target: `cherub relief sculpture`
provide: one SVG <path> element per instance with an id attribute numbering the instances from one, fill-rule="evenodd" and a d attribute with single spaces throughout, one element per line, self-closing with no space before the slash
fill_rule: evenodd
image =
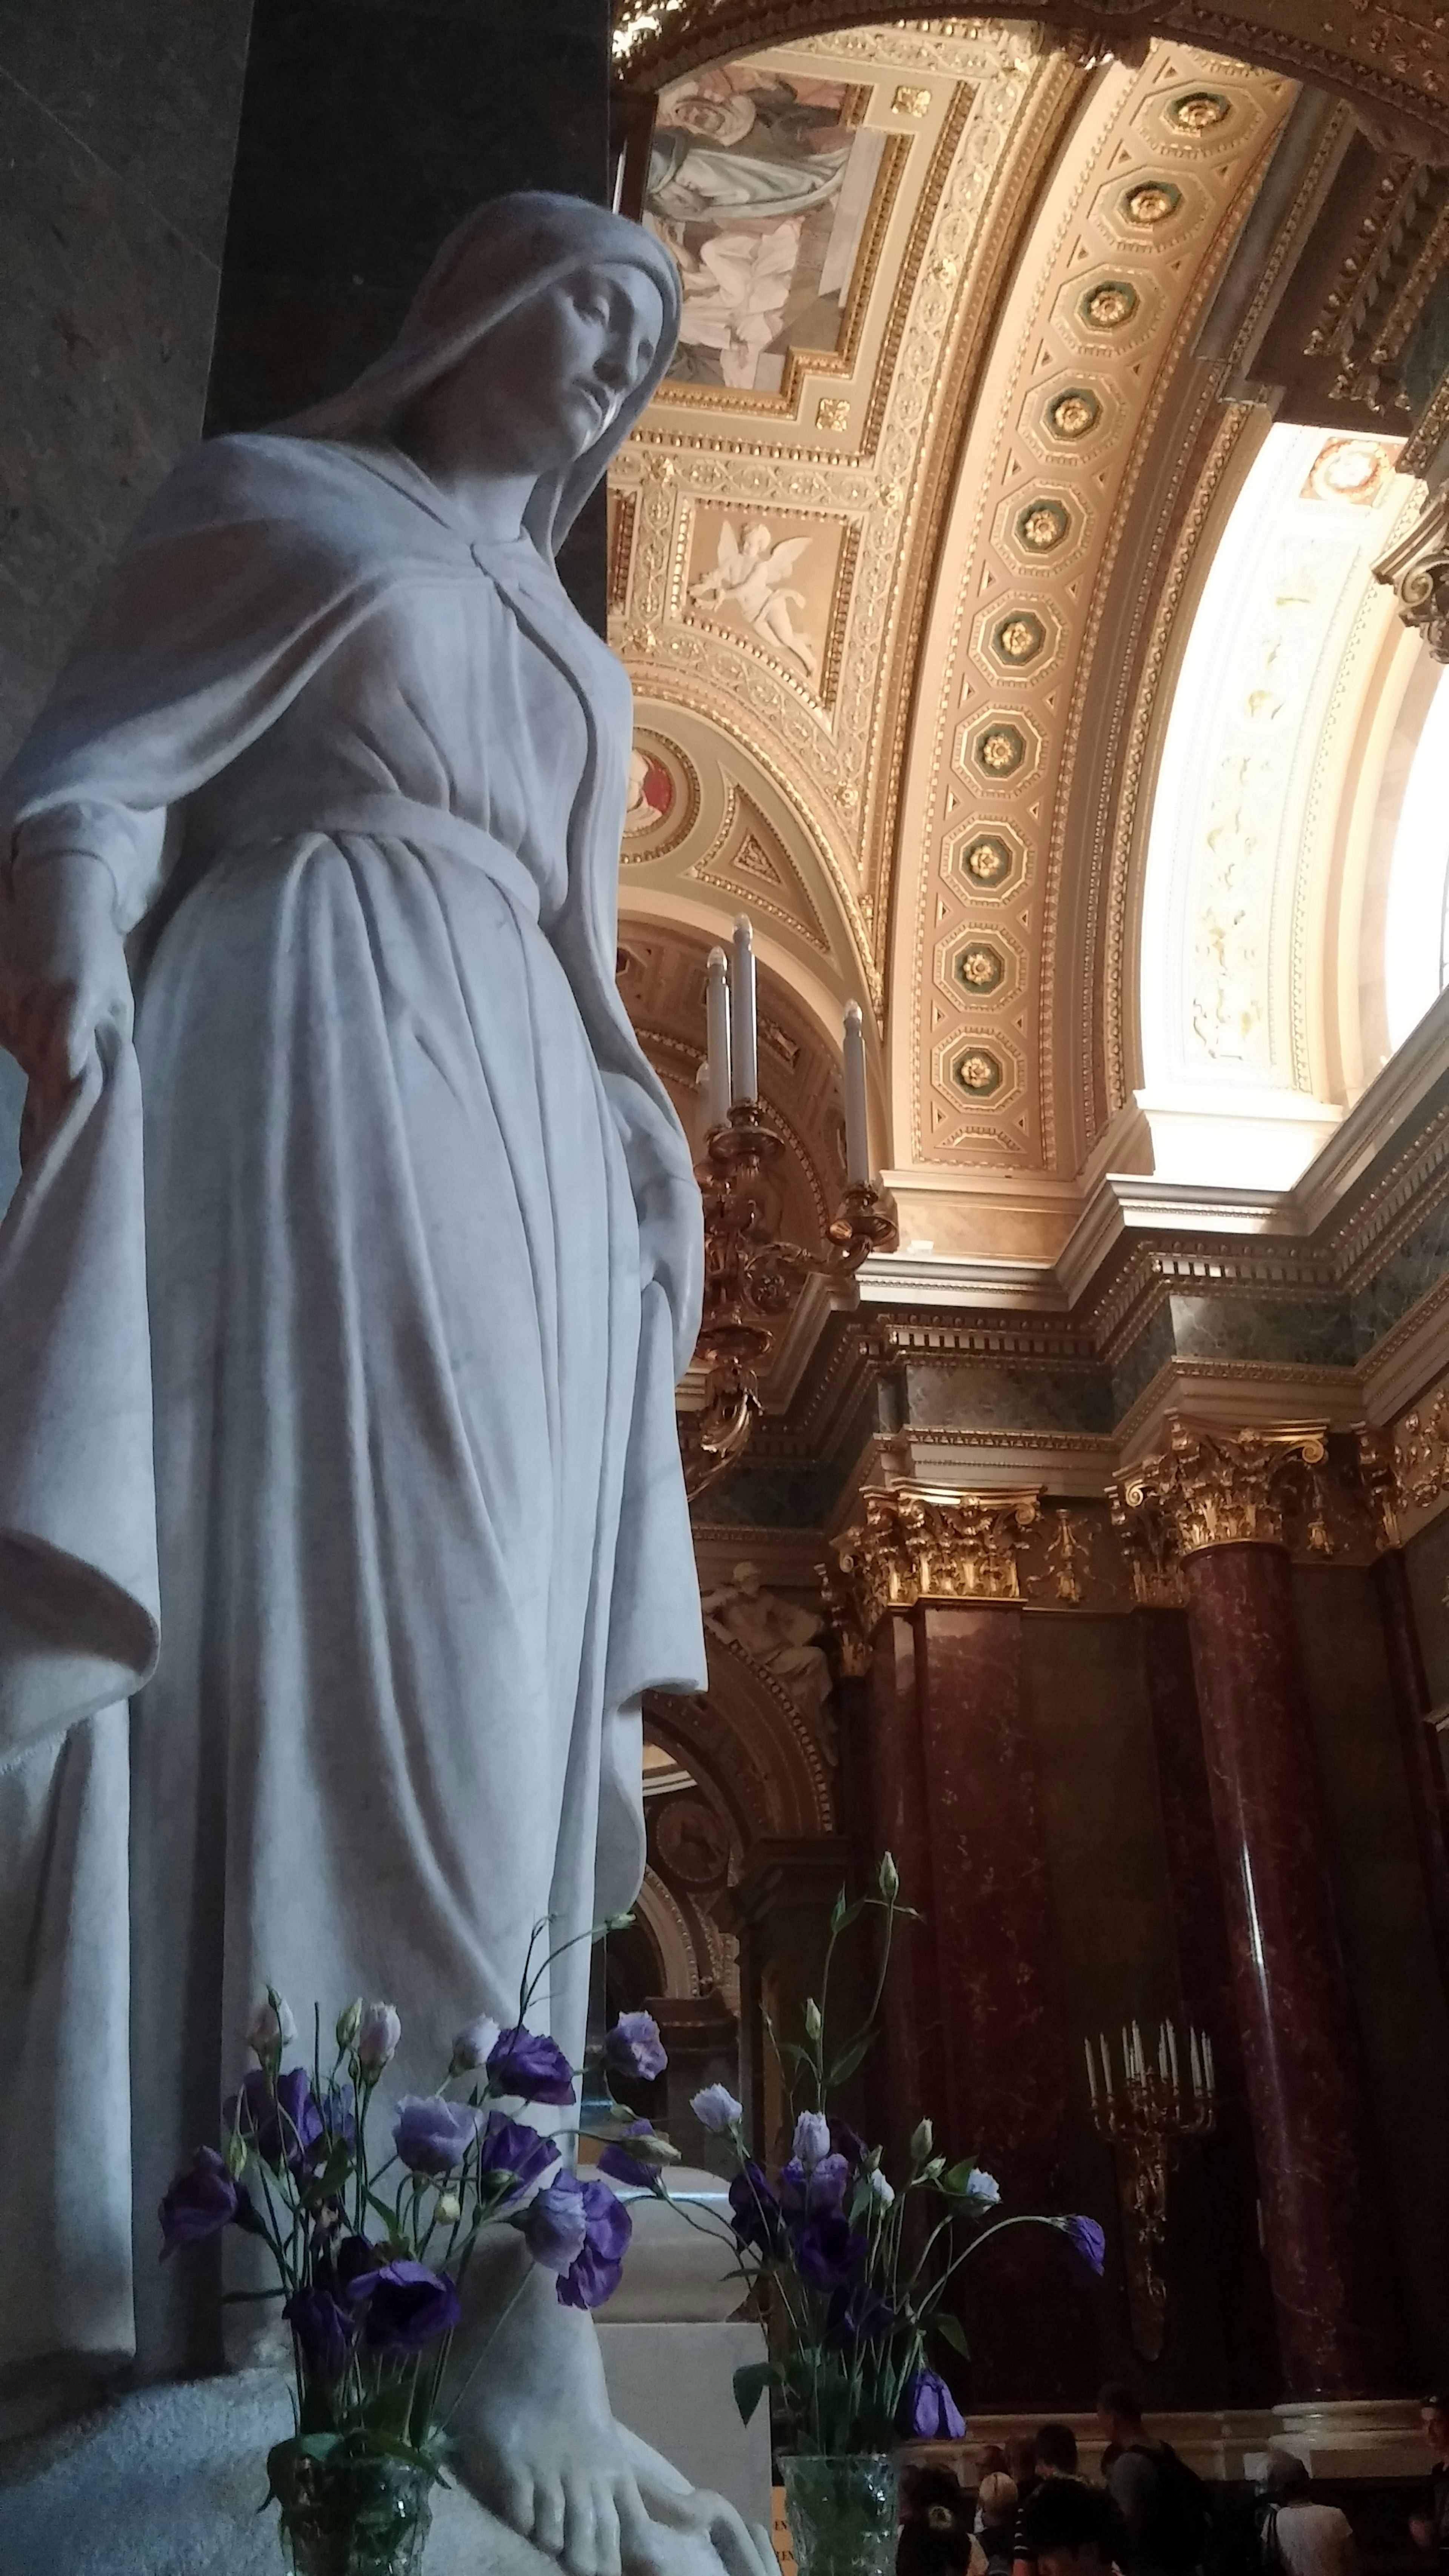
<path id="1" fill-rule="evenodd" d="M 691 587 L 690 598 L 699 607 L 733 607 L 761 640 L 788 655 L 812 682 L 818 676 L 819 655 L 811 640 L 794 626 L 789 606 L 804 606 L 804 594 L 781 586 L 813 541 L 808 535 L 776 542 L 765 522 L 752 523 L 739 538 L 730 519 L 721 526 L 716 565 Z"/>

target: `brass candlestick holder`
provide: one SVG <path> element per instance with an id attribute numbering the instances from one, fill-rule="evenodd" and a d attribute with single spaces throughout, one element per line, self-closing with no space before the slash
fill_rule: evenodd
<path id="1" fill-rule="evenodd" d="M 810 1274 L 841 1279 L 853 1276 L 872 1252 L 894 1250 L 899 1238 L 885 1196 L 871 1184 L 850 1183 L 817 1251 L 776 1236 L 768 1212 L 765 1175 L 784 1145 L 765 1125 L 758 1101 L 736 1101 L 725 1123 L 712 1127 L 695 1170 L 702 1194 L 705 1237 L 704 1301 L 695 1359 L 707 1371 L 703 1408 L 679 1416 L 686 1489 L 692 1499 L 739 1459 L 761 1413 L 758 1377 L 775 1343 L 774 1325 Z"/>
<path id="2" fill-rule="evenodd" d="M 1129 2313 L 1134 2350 L 1148 2363 L 1160 2359 L 1165 2339 L 1167 2292 L 1161 2264 L 1167 2226 L 1169 2174 L 1184 2141 L 1209 2135 L 1216 2123 L 1215 2075 L 1211 2042 L 1205 2033 L 1188 2032 L 1187 2083 L 1183 2082 L 1174 2025 L 1166 2021 L 1159 2027 L 1156 2066 L 1149 2064 L 1137 2023 L 1121 2033 L 1122 2078 L 1118 2083 L 1107 2036 L 1099 2036 L 1100 2068 L 1091 2038 L 1084 2040 L 1094 2126 L 1116 2149 L 1119 2196 L 1126 2245 Z"/>

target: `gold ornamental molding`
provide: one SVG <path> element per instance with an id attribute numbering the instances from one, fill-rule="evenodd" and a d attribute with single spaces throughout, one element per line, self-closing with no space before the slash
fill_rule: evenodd
<path id="1" fill-rule="evenodd" d="M 1019 14 L 1084 59 L 1137 58 L 1150 37 L 1196 44 L 1299 79 L 1316 80 L 1363 105 L 1387 141 L 1432 160 L 1443 160 L 1449 131 L 1449 56 L 1442 13 L 1432 0 L 1359 0 L 1325 15 L 1321 0 L 1169 0 L 1124 8 L 1118 0 L 1028 0 Z M 613 61 L 616 80 L 645 90 L 717 56 L 821 29 L 862 23 L 877 14 L 879 0 L 614 0 Z M 934 9 L 916 25 L 962 23 Z"/>
<path id="2" fill-rule="evenodd" d="M 1173 1418 L 1166 1448 L 1116 1481 L 1119 1501 L 1118 1528 L 1143 1550 L 1147 1563 L 1165 1573 L 1172 1560 L 1228 1545 L 1286 1546 L 1290 1523 L 1305 1524 L 1309 1554 L 1325 1556 L 1332 1552 L 1321 1474 L 1327 1463 L 1327 1427 L 1325 1423 L 1293 1424 L 1229 1432 Z"/>
<path id="3" fill-rule="evenodd" d="M 1019 1563 L 1021 1548 L 1040 1515 L 1040 1488 L 973 1492 L 904 1484 L 861 1491 L 862 1518 L 831 1544 L 838 1570 L 829 1583 L 829 1608 L 839 1627 L 869 1641 L 885 1616 L 933 1603 L 1019 1602 L 1022 1598 Z"/>

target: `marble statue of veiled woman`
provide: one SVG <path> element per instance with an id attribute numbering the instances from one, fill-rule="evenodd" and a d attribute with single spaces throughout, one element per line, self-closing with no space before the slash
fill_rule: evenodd
<path id="1" fill-rule="evenodd" d="M 391 350 L 346 393 L 274 433 L 214 440 L 171 475 L 116 566 L 50 703 L 5 780 L 0 1033 L 29 1076 L 25 1174 L 0 1239 L 0 2362 L 132 2349 L 152 2377 L 216 2365 L 220 2286 L 201 2261 L 158 2267 L 154 2208 L 170 2171 L 214 2128 L 250 2003 L 268 1980 L 302 2007 L 384 1995 L 404 2014 L 403 2083 L 433 2083 L 455 2027 L 480 2012 L 511 2020 L 529 1926 L 552 1914 L 556 1942 L 630 1902 L 642 1872 L 639 1695 L 703 1682 L 702 1641 L 672 1402 L 697 1324 L 701 1214 L 684 1137 L 615 994 L 614 893 L 631 732 L 628 680 L 561 589 L 553 551 L 665 369 L 679 316 L 674 263 L 643 229 L 576 201 L 534 194 L 486 205 L 445 244 Z M 647 2477 L 610 2422 L 590 2324 L 536 2275 L 480 2377 L 465 2429 L 464 2471 L 504 2516 L 582 2573 L 649 2562 Z M 570 1951 L 535 2013 L 578 2061 L 584 2036 L 588 1948 Z"/>

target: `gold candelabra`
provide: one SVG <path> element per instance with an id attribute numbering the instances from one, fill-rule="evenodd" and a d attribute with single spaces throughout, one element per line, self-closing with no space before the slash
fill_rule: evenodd
<path id="1" fill-rule="evenodd" d="M 702 1322 L 694 1356 L 707 1373 L 702 1409 L 679 1417 L 686 1486 L 692 1498 L 737 1460 L 747 1445 L 760 1412 L 759 1375 L 774 1345 L 774 1327 L 809 1274 L 848 1279 L 872 1252 L 894 1250 L 899 1236 L 884 1196 L 869 1182 L 850 1182 L 820 1250 L 812 1250 L 776 1236 L 769 1217 L 764 1176 L 784 1146 L 766 1126 L 758 1100 L 738 1100 L 723 1123 L 711 1126 L 696 1171 L 704 1204 L 705 1278 Z"/>
<path id="2" fill-rule="evenodd" d="M 704 1151 L 694 1168 L 703 1200 L 705 1259 L 703 1314 L 694 1358 L 707 1372 L 703 1408 L 679 1418 L 686 1489 L 692 1499 L 740 1457 L 760 1416 L 759 1373 L 773 1346 L 775 1325 L 808 1275 L 850 1278 L 872 1251 L 894 1250 L 899 1236 L 885 1199 L 870 1180 L 862 1010 L 853 1002 L 844 1009 L 842 1070 L 848 1186 L 822 1248 L 814 1251 L 777 1237 L 765 1177 L 784 1147 L 766 1126 L 759 1099 L 756 967 L 751 923 L 742 915 L 735 925 L 729 956 L 721 946 L 711 950 L 706 974 L 707 1058 L 699 1070 L 709 1119 Z"/>
<path id="3" fill-rule="evenodd" d="M 1169 2174 L 1184 2141 L 1209 2135 L 1216 2123 L 1215 2071 L 1211 2041 L 1205 2033 L 1188 2031 L 1186 2083 L 1173 2024 L 1160 2024 L 1155 2065 L 1149 2062 L 1138 2023 L 1122 2031 L 1120 2084 L 1106 2035 L 1084 2041 L 1093 2123 L 1115 2149 L 1127 2259 L 1129 2313 L 1134 2348 L 1145 2362 L 1159 2360 L 1165 2339 L 1167 2291 L 1161 2263 L 1167 2228 Z"/>

